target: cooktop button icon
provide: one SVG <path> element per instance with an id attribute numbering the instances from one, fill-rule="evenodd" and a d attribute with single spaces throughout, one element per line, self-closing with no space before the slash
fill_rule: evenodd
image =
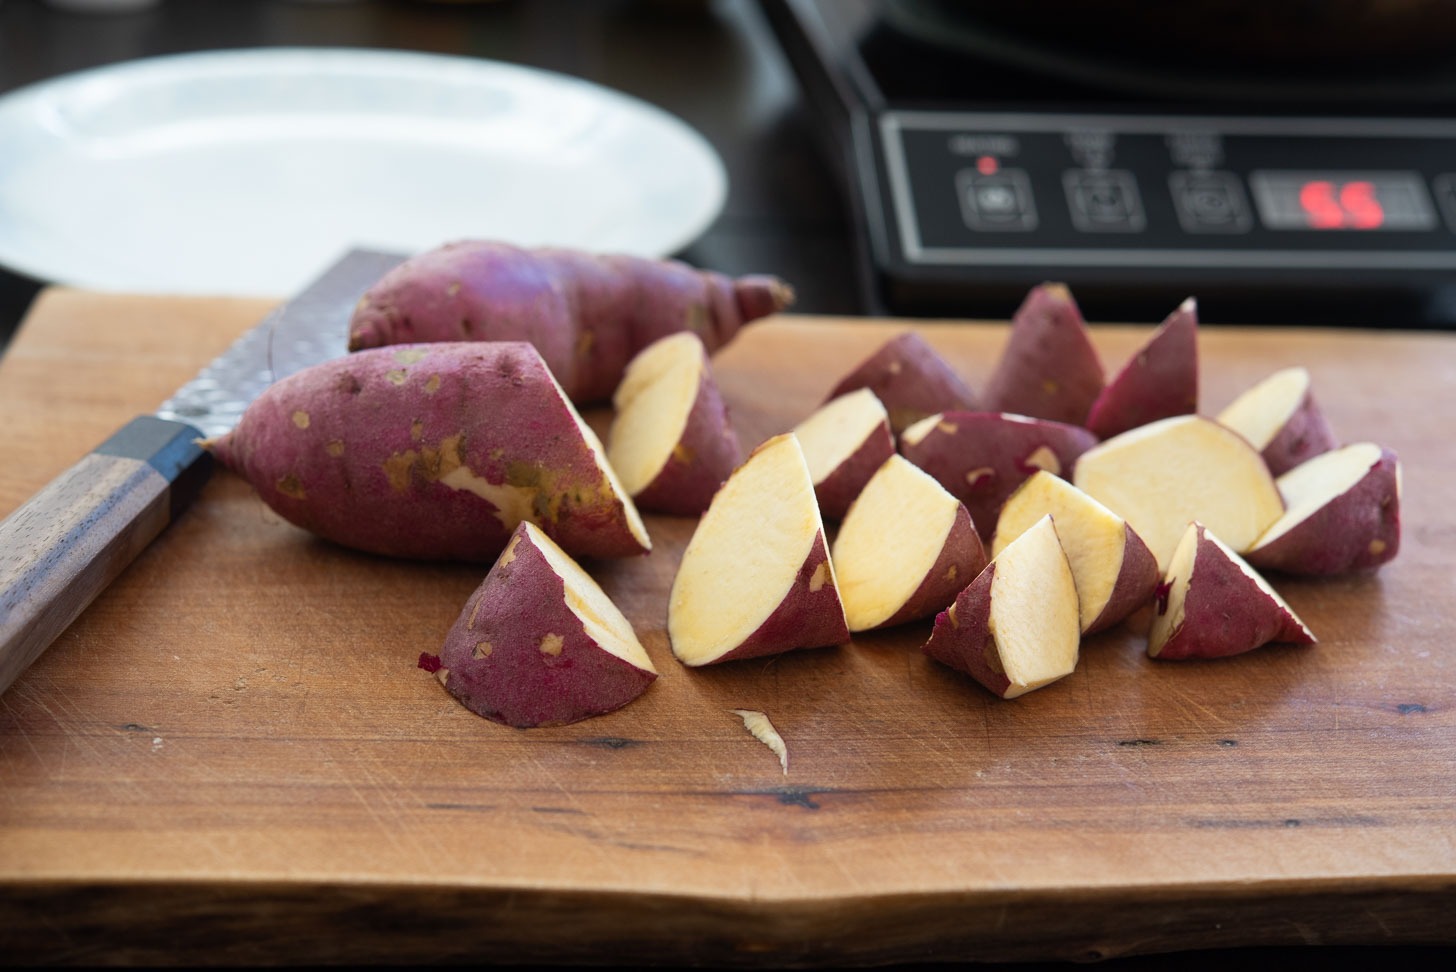
<path id="1" fill-rule="evenodd" d="M 1091 171 L 1087 170 L 1068 170 L 1062 176 L 1074 226 L 1082 232 L 1141 232 L 1145 227 L 1146 221 L 1135 179 L 1130 172 L 1122 170 Z"/>
<path id="2" fill-rule="evenodd" d="M 1190 233 L 1239 233 L 1248 231 L 1252 226 L 1251 212 L 1240 181 L 1234 174 L 1226 172 L 1196 172 L 1180 171 L 1170 175 L 1170 185 L 1178 218 L 1183 229 Z"/>
<path id="3" fill-rule="evenodd" d="M 991 173 L 984 173 L 971 168 L 957 172 L 956 180 L 963 220 L 970 229 L 983 232 L 1030 231 L 1037 228 L 1037 216 L 1030 181 L 1023 169 L 1000 169 Z"/>

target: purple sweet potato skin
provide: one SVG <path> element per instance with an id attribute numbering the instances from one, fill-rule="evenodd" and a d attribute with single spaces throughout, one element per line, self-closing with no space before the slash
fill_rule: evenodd
<path id="1" fill-rule="evenodd" d="M 981 396 L 982 410 L 1007 412 L 1076 425 L 1084 424 L 1094 401 L 1102 391 L 1105 376 L 1082 315 L 1069 290 L 1062 284 L 1043 284 L 1033 288 L 1013 317 L 1007 345 Z"/>
<path id="2" fill-rule="evenodd" d="M 928 571 L 918 588 L 899 610 L 879 626 L 890 627 L 938 614 L 955 601 L 958 594 L 986 568 L 988 562 L 984 547 L 963 504 L 957 513 L 937 561 Z"/>
<path id="3" fill-rule="evenodd" d="M 615 710 L 638 698 L 658 676 L 602 649 L 567 606 L 564 582 L 522 526 L 465 606 L 446 637 L 440 656 L 445 688 L 469 710 L 491 721 L 518 728 L 567 724 Z"/>
<path id="4" fill-rule="evenodd" d="M 717 491 L 744 458 L 727 407 L 705 360 L 698 392 L 677 445 L 659 473 L 633 498 L 640 510 L 680 516 L 696 516 L 705 512 Z"/>
<path id="5" fill-rule="evenodd" d="M 753 276 L 736 279 L 678 262 L 556 248 L 526 249 L 494 241 L 467 240 L 450 243 L 407 260 L 369 289 L 356 307 L 350 323 L 350 350 L 416 342 L 521 340 L 534 344 L 573 402 L 586 403 L 609 399 L 632 356 L 657 339 L 684 329 L 695 332 L 711 352 L 729 341 L 746 322 L 782 309 L 792 302 L 792 291 L 775 277 Z"/>
<path id="6" fill-rule="evenodd" d="M 922 647 L 922 652 L 933 660 L 970 676 L 995 695 L 1004 698 L 1011 684 L 1001 665 L 990 626 L 991 593 L 996 565 L 993 560 L 956 598 L 953 605 L 937 615 L 930 638 Z"/>
<path id="7" fill-rule="evenodd" d="M 1083 633 L 1089 635 L 1106 630 L 1121 622 L 1152 599 L 1161 578 L 1156 560 L 1146 544 L 1130 526 L 1124 524 L 1125 538 L 1122 563 L 1111 594 L 1103 609 Z"/>
<path id="8" fill-rule="evenodd" d="M 1225 657 L 1250 651 L 1269 643 L 1311 644 L 1315 641 L 1306 628 L 1259 588 L 1251 578 L 1205 535 L 1206 531 L 1200 524 L 1198 543 L 1184 606 L 1184 619 L 1155 654 L 1150 642 L 1149 654 L 1157 658 L 1175 660 Z"/>
<path id="9" fill-rule="evenodd" d="M 1083 427 L 1045 420 L 1029 421 L 1018 417 L 986 412 L 947 412 L 940 416 L 933 430 L 913 444 L 901 437 L 900 453 L 932 476 L 966 506 L 982 538 L 992 536 L 1001 507 L 1017 487 L 1040 468 L 1026 461 L 1043 446 L 1055 456 L 1058 468 L 1048 470 L 1069 479 L 1077 457 L 1096 444 L 1096 438 Z"/>
<path id="10" fill-rule="evenodd" d="M 851 639 L 837 586 L 832 582 L 828 546 L 821 531 L 784 599 L 755 632 L 735 648 L 712 660 L 712 664 L 780 654 L 795 649 L 840 645 Z"/>
<path id="11" fill-rule="evenodd" d="M 1366 474 L 1351 487 L 1281 536 L 1244 554 L 1245 559 L 1258 569 L 1308 576 L 1326 576 L 1377 568 L 1395 557 L 1399 551 L 1401 531 L 1398 458 L 1392 450 L 1382 449 L 1381 455 Z"/>
<path id="12" fill-rule="evenodd" d="M 1337 448 L 1340 444 L 1331 426 L 1318 405 L 1311 391 L 1307 391 L 1302 401 L 1285 423 L 1264 448 L 1261 453 L 1272 475 L 1277 477 L 1313 457 Z"/>
<path id="13" fill-rule="evenodd" d="M 1173 311 L 1142 347 L 1102 391 L 1092 405 L 1085 425 L 1100 438 L 1105 439 L 1159 419 L 1196 412 L 1198 399 L 1197 316 L 1195 304 L 1190 300 Z"/>
<path id="14" fill-rule="evenodd" d="M 522 517 L 530 518 L 574 556 L 619 557 L 646 552 L 627 527 L 624 504 L 597 468 L 565 400 L 556 392 L 539 354 L 528 343 L 504 342 L 437 344 L 376 349 L 329 361 L 274 383 L 249 408 L 235 429 L 210 445 L 220 462 L 249 481 L 272 509 L 297 526 L 347 547 L 396 557 L 489 562 L 499 554 Z M 506 510 L 468 488 L 453 488 L 442 479 L 464 475 L 483 491 L 513 486 Z"/>
<path id="15" fill-rule="evenodd" d="M 826 398 L 825 402 L 861 388 L 870 388 L 884 405 L 889 415 L 891 428 L 897 434 L 920 419 L 943 411 L 956 410 L 974 411 L 978 408 L 975 393 L 917 331 L 907 331 L 889 340 L 842 379 Z"/>
<path id="16" fill-rule="evenodd" d="M 887 423 L 881 422 L 851 455 L 836 467 L 822 480 L 813 485 L 823 518 L 841 521 L 855 500 L 878 469 L 896 450 L 894 437 Z"/>

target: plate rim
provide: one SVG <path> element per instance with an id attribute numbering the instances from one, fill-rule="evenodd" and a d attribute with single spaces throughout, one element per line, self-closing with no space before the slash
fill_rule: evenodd
<path id="1" fill-rule="evenodd" d="M 673 233 L 662 232 L 662 242 L 638 251 L 640 255 L 667 259 L 695 241 L 722 215 L 729 191 L 729 177 L 721 154 L 702 132 L 675 114 L 639 96 L 566 73 L 493 58 L 407 49 L 351 46 L 275 45 L 263 47 L 228 47 L 165 53 L 93 66 L 42 79 L 0 93 L 0 139 L 5 137 L 7 115 L 14 113 L 18 118 L 61 93 L 101 80 L 126 85 L 172 68 L 181 78 L 239 73 L 244 68 L 261 77 L 279 75 L 294 65 L 326 74 L 366 73 L 384 66 L 415 67 L 424 75 L 455 71 L 465 76 L 517 78 L 546 90 L 572 91 L 600 100 L 603 105 L 638 118 L 676 140 L 695 159 L 703 183 L 702 201 Z M 14 246 L 15 236 L 0 233 L 0 270 L 27 277 L 43 286 L 57 285 L 107 291 L 128 289 L 88 278 L 84 272 L 27 259 L 23 246 Z M 262 296 L 254 287 L 238 286 L 221 291 L 235 296 Z M 189 294 L 217 293 L 217 287 L 189 288 L 182 286 L 174 292 Z M 306 266 L 300 276 L 314 269 Z"/>

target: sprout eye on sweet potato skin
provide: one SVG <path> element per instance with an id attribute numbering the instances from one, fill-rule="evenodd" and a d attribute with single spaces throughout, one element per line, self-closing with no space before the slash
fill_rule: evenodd
<path id="1" fill-rule="evenodd" d="M 488 562 L 498 554 L 521 520 L 534 522 L 576 556 L 613 557 L 642 553 L 651 547 L 640 518 L 605 461 L 599 443 L 563 394 L 534 348 L 522 342 L 468 343 L 383 348 L 327 362 L 276 382 L 252 404 L 234 430 L 209 445 L 222 463 L 248 480 L 270 507 L 295 525 L 347 547 L 397 557 Z"/>

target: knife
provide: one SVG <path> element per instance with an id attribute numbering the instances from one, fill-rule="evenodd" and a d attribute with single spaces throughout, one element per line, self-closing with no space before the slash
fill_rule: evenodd
<path id="1" fill-rule="evenodd" d="M 353 249 L 296 296 L 254 326 L 151 415 L 137 416 L 0 522 L 0 694 L 4 691 L 199 493 L 211 471 L 211 457 L 198 441 L 230 430 L 254 398 L 273 381 L 313 364 L 346 354 L 349 313 L 366 289 L 405 258 L 398 253 Z"/>

